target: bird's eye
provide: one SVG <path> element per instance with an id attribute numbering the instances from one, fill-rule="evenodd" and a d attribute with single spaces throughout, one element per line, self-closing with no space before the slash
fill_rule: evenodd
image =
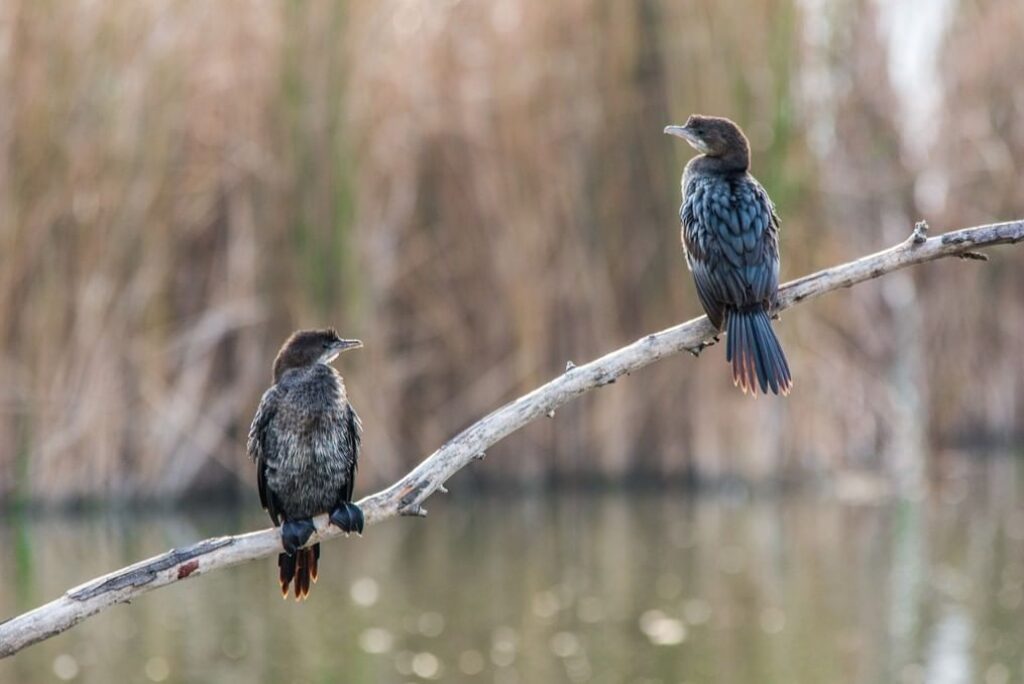
<path id="1" fill-rule="evenodd" d="M 331 343 L 326 341 L 325 340 L 322 345 L 324 349 L 327 349 L 331 347 Z"/>

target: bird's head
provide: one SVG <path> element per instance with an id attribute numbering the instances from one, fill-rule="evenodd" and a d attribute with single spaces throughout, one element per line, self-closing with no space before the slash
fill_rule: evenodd
<path id="1" fill-rule="evenodd" d="M 341 338 L 333 328 L 318 330 L 301 330 L 294 333 L 286 340 L 275 359 L 274 368 L 274 379 L 276 383 L 287 370 L 309 366 L 319 363 L 329 364 L 343 351 L 362 347 L 362 341 Z"/>
<path id="2" fill-rule="evenodd" d="M 684 126 L 666 126 L 664 133 L 684 139 L 694 148 L 708 157 L 717 158 L 729 158 L 746 162 L 749 160 L 749 143 L 740 128 L 732 121 L 726 118 L 700 115 L 695 114 L 690 116 Z"/>

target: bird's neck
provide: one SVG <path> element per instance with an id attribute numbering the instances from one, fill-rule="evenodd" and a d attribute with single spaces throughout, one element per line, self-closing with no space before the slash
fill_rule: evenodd
<path id="1" fill-rule="evenodd" d="M 322 382 L 326 381 L 336 386 L 344 399 L 345 393 L 345 387 L 343 378 L 336 368 L 328 363 L 317 362 L 309 365 L 294 367 L 274 367 L 274 384 L 291 383 L 312 380 Z"/>
<path id="2" fill-rule="evenodd" d="M 328 381 L 332 383 L 337 392 L 340 401 L 347 401 L 347 396 L 346 387 L 342 376 L 338 370 L 328 363 L 321 363 L 319 365 L 324 376 Z"/>
<path id="3" fill-rule="evenodd" d="M 700 155 L 691 159 L 686 168 L 690 172 L 725 173 L 746 173 L 749 169 L 749 154 L 744 150 L 737 149 L 720 156 Z"/>

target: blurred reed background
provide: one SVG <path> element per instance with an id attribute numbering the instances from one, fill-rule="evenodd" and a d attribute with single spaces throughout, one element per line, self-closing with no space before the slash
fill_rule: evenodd
<path id="1" fill-rule="evenodd" d="M 243 451 L 246 431 L 280 342 L 293 327 L 331 325 L 368 345 L 340 363 L 367 429 L 360 492 L 392 479 L 478 417 L 577 363 L 700 313 L 678 241 L 678 177 L 691 152 L 660 132 L 695 111 L 732 116 L 746 128 L 754 148 L 754 171 L 771 192 L 783 219 L 783 278 L 787 279 L 891 245 L 925 217 L 936 231 L 1024 216 L 1019 177 L 1024 161 L 1024 6 L 1017 0 L 878 3 L 865 0 L 725 0 L 721 2 L 480 0 L 352 2 L 59 1 L 7 0 L 0 7 L 0 489 L 4 501 L 126 500 L 249 492 L 253 473 Z M 720 347 L 695 360 L 678 357 L 591 395 L 505 441 L 468 477 L 534 483 L 654 476 L 705 480 L 875 482 L 911 491 L 942 471 L 951 447 L 1020 440 L 1024 423 L 1024 252 L 1004 247 L 985 265 L 947 261 L 801 305 L 778 324 L 798 382 L 790 399 L 750 401 L 732 388 Z"/>

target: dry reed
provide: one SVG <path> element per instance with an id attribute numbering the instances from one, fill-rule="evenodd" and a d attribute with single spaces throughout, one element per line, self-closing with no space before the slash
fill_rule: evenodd
<path id="1" fill-rule="evenodd" d="M 784 221 L 784 276 L 789 277 L 889 244 L 923 216 L 937 228 L 1024 214 L 1015 172 L 1024 162 L 1024 106 L 1016 80 L 1024 10 L 1012 0 L 959 8 L 944 39 L 935 153 L 911 155 L 899 88 L 886 81 L 888 47 L 874 3 L 721 2 L 709 7 L 688 3 L 385 0 L 377 3 L 35 2 L 11 0 L 0 7 L 0 306 L 4 342 L 0 356 L 0 496 L 52 500 L 176 496 L 213 487 L 248 489 L 251 472 L 240 445 L 278 342 L 294 326 L 331 323 L 368 344 L 342 366 L 368 429 L 361 488 L 391 478 L 476 417 L 563 369 L 699 311 L 677 244 L 678 174 L 689 153 L 660 134 L 661 127 L 695 110 L 728 114 L 745 124 L 754 146 L 754 170 L 775 197 Z M 572 407 L 501 445 L 519 455 L 490 462 L 480 474 L 526 482 L 638 475 L 765 480 L 856 471 L 919 479 L 932 446 L 962 437 L 1019 435 L 1024 415 L 1022 276 L 1007 253 L 988 265 L 941 265 L 825 301 L 783 319 L 778 328 L 796 369 L 797 389 L 787 402 L 743 398 L 730 385 L 720 349 L 709 350 L 699 362 L 671 361 Z"/>

